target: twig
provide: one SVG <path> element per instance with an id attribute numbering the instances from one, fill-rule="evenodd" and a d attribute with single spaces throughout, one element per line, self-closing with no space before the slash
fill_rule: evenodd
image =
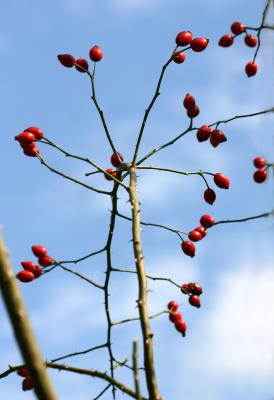
<path id="1" fill-rule="evenodd" d="M 264 213 L 254 216 L 244 218 L 240 219 L 225 220 L 221 220 L 216 222 L 212 225 L 212 227 L 220 224 L 229 223 L 245 222 L 246 221 L 251 220 L 268 217 L 269 216 L 273 216 L 274 214 L 274 208 L 272 211 Z"/>
<path id="2" fill-rule="evenodd" d="M 141 320 L 140 319 L 140 317 L 132 317 L 130 318 L 129 318 L 115 322 L 112 322 L 112 326 L 115 326 L 130 322 L 135 321 Z M 160 312 L 159 312 L 151 316 L 148 316 L 148 319 L 153 319 L 161 315 L 170 312 L 165 310 Z"/>
<path id="3" fill-rule="evenodd" d="M 91 348 L 89 348 L 85 350 L 68 354 L 51 360 L 50 362 L 54 363 L 54 362 L 62 360 L 67 358 L 76 356 L 86 354 L 90 352 L 94 351 L 98 349 L 105 348 L 107 346 L 106 342 L 105 344 L 96 346 Z"/>
<path id="4" fill-rule="evenodd" d="M 158 277 L 147 275 L 146 274 L 146 278 L 156 281 L 165 281 L 170 283 L 175 286 L 179 288 L 182 286 L 180 285 L 175 282 L 170 278 Z M 132 273 L 137 274 L 137 272 L 136 270 L 124 269 L 112 268 L 112 271 L 116 272 L 127 273 Z"/>
<path id="5" fill-rule="evenodd" d="M 84 280 L 94 286 L 102 290 L 104 290 L 104 287 L 101 285 L 100 285 L 88 278 L 78 272 L 77 272 L 66 267 L 65 267 L 59 263 L 58 262 L 58 266 L 64 270 L 68 272 L 77 276 L 83 280 Z"/>
<path id="6" fill-rule="evenodd" d="M 135 340 L 133 342 L 133 351 L 132 358 L 134 373 L 134 382 L 135 386 L 136 398 L 139 400 L 141 399 L 140 388 L 140 381 L 138 367 L 138 342 L 139 341 Z"/>

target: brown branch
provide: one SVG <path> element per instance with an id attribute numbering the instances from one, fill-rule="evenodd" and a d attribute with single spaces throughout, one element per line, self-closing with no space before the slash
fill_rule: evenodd
<path id="1" fill-rule="evenodd" d="M 61 364 L 51 363 L 47 362 L 46 365 L 51 368 L 56 369 L 60 371 L 67 371 L 77 373 L 84 375 L 95 377 L 97 377 L 106 381 L 113 385 L 124 393 L 128 394 L 129 396 L 133 398 L 138 399 L 138 398 L 135 392 L 121 382 L 113 378 L 105 373 L 95 370 L 89 370 Z M 147 400 L 146 398 L 142 397 L 141 396 L 141 400 Z"/>
<path id="2" fill-rule="evenodd" d="M 158 277 L 147 275 L 146 274 L 146 278 L 156 281 L 165 281 L 170 283 L 175 286 L 179 288 L 182 286 L 180 285 L 175 282 L 170 278 Z M 123 269 L 112 268 L 112 271 L 116 272 L 127 273 L 132 273 L 137 274 L 137 270 Z"/>
<path id="3" fill-rule="evenodd" d="M 153 349 L 153 334 L 151 330 L 148 313 L 147 302 L 147 284 L 143 258 L 140 230 L 140 209 L 136 191 L 136 168 L 133 164 L 130 171 L 130 177 L 129 194 L 132 211 L 132 223 L 133 245 L 136 269 L 138 277 L 139 290 L 139 294 L 137 302 L 138 304 L 143 339 L 144 361 L 146 380 L 150 400 L 160 400 L 161 398 L 159 394 L 155 371 Z"/>
<path id="4" fill-rule="evenodd" d="M 20 291 L 16 283 L 12 268 L 9 261 L 7 250 L 1 237 L 0 238 L 0 284 L 3 297 L 19 348 L 23 358 L 29 371 L 34 383 L 34 389 L 38 399 L 41 400 L 56 400 L 57 398 L 44 365 L 39 348 L 32 330 L 23 301 Z"/>
<path id="5" fill-rule="evenodd" d="M 136 338 L 133 342 L 133 351 L 132 358 L 134 373 L 134 379 L 135 389 L 136 395 L 138 400 L 141 400 L 140 385 L 140 381 L 138 367 L 138 342 Z"/>

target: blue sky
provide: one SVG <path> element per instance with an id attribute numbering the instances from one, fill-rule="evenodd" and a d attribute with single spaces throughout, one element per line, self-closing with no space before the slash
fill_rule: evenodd
<path id="1" fill-rule="evenodd" d="M 209 0 L 202 1 L 178 0 L 88 0 L 15 1 L 2 4 L 0 32 L 2 128 L 1 163 L 2 192 L 1 202 L 3 233 L 15 271 L 20 270 L 20 261 L 33 259 L 30 248 L 34 244 L 44 244 L 55 259 L 74 259 L 104 246 L 109 220 L 109 200 L 63 179 L 42 167 L 36 159 L 25 157 L 13 137 L 31 124 L 41 127 L 48 138 L 73 153 L 89 157 L 104 168 L 110 167 L 111 152 L 90 97 L 90 83 L 85 75 L 59 65 L 56 55 L 66 53 L 87 58 L 89 49 L 96 44 L 102 47 L 105 56 L 98 65 L 96 78 L 97 96 L 105 114 L 115 144 L 126 160 L 131 158 L 142 116 L 152 96 L 161 68 L 173 49 L 176 33 L 190 29 L 195 37 L 208 37 L 211 43 L 203 53 L 188 52 L 183 65 L 170 64 L 164 79 L 160 96 L 148 122 L 140 155 L 178 135 L 189 124 L 181 103 L 187 91 L 194 95 L 201 111 L 195 122 L 196 126 L 273 106 L 273 32 L 262 33 L 263 42 L 258 57 L 259 71 L 256 77 L 247 79 L 243 66 L 253 58 L 253 49 L 245 47 L 240 38 L 229 50 L 217 46 L 218 38 L 228 32 L 232 22 L 239 20 L 250 26 L 259 26 L 265 1 Z M 232 399 L 269 400 L 274 396 L 273 379 L 274 367 L 273 274 L 273 218 L 245 223 L 215 226 L 197 247 L 197 255 L 192 260 L 183 254 L 177 236 L 159 229 L 146 227 L 142 231 L 146 267 L 149 274 L 171 277 L 179 283 L 197 281 L 203 285 L 202 306 L 199 310 L 189 306 L 186 298 L 168 284 L 149 282 L 150 314 L 163 310 L 170 299 L 178 300 L 188 327 L 187 337 L 182 339 L 164 315 L 152 322 L 155 339 L 156 368 L 161 393 L 165 399 L 222 400 Z M 239 120 L 221 127 L 229 140 L 215 149 L 207 142 L 198 143 L 194 134 L 189 134 L 172 146 L 152 157 L 147 165 L 161 166 L 188 171 L 205 170 L 224 173 L 232 180 L 229 191 L 217 190 L 217 201 L 212 207 L 203 201 L 204 184 L 196 175 L 187 177 L 148 171 L 140 173 L 139 197 L 142 204 L 142 220 L 165 224 L 187 231 L 197 226 L 201 215 L 210 212 L 216 220 L 251 216 L 273 209 L 273 176 L 260 186 L 253 182 L 253 158 L 261 155 L 273 163 L 274 157 L 273 115 Z M 105 341 L 106 326 L 101 293 L 75 277 L 61 270 L 28 284 L 20 285 L 35 331 L 45 357 L 49 359 L 97 345 Z M 138 314 L 135 305 L 137 290 L 134 276 L 117 274 L 111 278 L 111 311 L 114 321 Z M 50 372 L 60 400 L 93 399 L 105 385 L 100 381 L 70 374 Z M 68 160 L 59 153 L 40 144 L 41 154 L 50 165 L 77 178 L 107 189 L 112 185 L 100 177 L 85 178 L 86 166 L 75 160 Z M 113 247 L 114 266 L 133 268 L 130 225 L 124 220 L 118 222 Z M 21 362 L 4 309 L 1 302 L 0 370 Z M 133 337 L 140 337 L 138 323 L 132 322 L 113 329 L 114 350 L 120 360 L 130 356 Z M 21 392 L 21 378 L 11 375 L 1 382 L 1 397 L 17 400 L 34 398 L 32 392 Z M 67 360 L 68 364 L 105 370 L 108 366 L 106 351 L 101 351 Z M 102 255 L 74 267 L 91 278 L 103 282 L 106 262 Z M 129 215 L 130 211 L 126 196 L 121 192 L 120 210 Z M 129 371 L 118 370 L 117 377 L 133 385 Z M 108 391 L 102 399 L 111 399 Z M 117 400 L 125 397 L 118 393 Z"/>

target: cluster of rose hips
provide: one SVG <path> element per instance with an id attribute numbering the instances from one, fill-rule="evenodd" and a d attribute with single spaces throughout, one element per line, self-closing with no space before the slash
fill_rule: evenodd
<path id="1" fill-rule="evenodd" d="M 182 242 L 181 247 L 184 253 L 190 257 L 194 257 L 196 249 L 194 243 L 192 242 L 197 242 L 203 239 L 207 234 L 207 233 L 206 229 L 214 225 L 215 222 L 213 217 L 207 214 L 204 214 L 200 219 L 200 226 L 196 228 L 188 233 L 188 239 L 190 240 L 184 241 Z"/>
<path id="2" fill-rule="evenodd" d="M 217 147 L 220 144 L 227 141 L 226 137 L 222 131 L 218 129 L 216 129 L 212 131 L 210 127 L 206 125 L 202 125 L 198 130 L 196 136 L 199 142 L 207 141 L 210 137 L 210 142 L 213 147 Z"/>
<path id="3" fill-rule="evenodd" d="M 28 156 L 36 157 L 40 152 L 35 142 L 41 140 L 44 136 L 42 131 L 40 128 L 32 126 L 26 129 L 21 133 L 16 136 L 15 135 L 15 140 L 17 140 L 20 144 L 20 145 L 23 149 L 24 154 Z"/>
<path id="4" fill-rule="evenodd" d="M 114 153 L 113 153 L 110 160 L 112 165 L 116 167 L 116 168 L 120 167 L 124 160 L 122 155 L 118 152 Z M 108 168 L 106 171 L 114 177 L 118 176 L 117 175 L 117 171 L 112 168 Z M 106 174 L 104 175 L 106 180 L 112 180 L 111 176 L 110 176 Z"/>
<path id="5" fill-rule="evenodd" d="M 268 166 L 266 161 L 264 158 L 260 157 L 256 157 L 253 161 L 254 166 L 257 168 L 257 169 L 253 175 L 253 178 L 256 183 L 261 183 L 265 181 L 268 175 L 268 171 L 267 170 Z"/>
<path id="6" fill-rule="evenodd" d="M 247 27 L 243 24 L 240 22 L 234 22 L 231 26 L 231 32 L 235 35 L 227 34 L 223 35 L 220 39 L 218 44 L 222 47 L 229 47 L 234 43 L 234 39 L 240 35 L 245 32 L 244 43 L 249 47 L 256 47 L 258 43 L 258 41 L 257 37 L 256 37 L 251 34 L 247 33 Z M 258 68 L 257 62 L 251 61 L 247 63 L 245 67 L 245 71 L 248 77 L 250 77 L 256 75 Z"/>
<path id="7" fill-rule="evenodd" d="M 33 389 L 33 382 L 32 378 L 29 374 L 28 370 L 25 368 L 19 368 L 17 371 L 17 375 L 18 375 L 24 378 L 22 382 L 22 390 L 25 391 Z"/>
<path id="8" fill-rule="evenodd" d="M 178 33 L 175 40 L 177 47 L 179 47 L 190 46 L 186 48 L 190 48 L 195 52 L 200 52 L 204 50 L 207 47 L 209 40 L 204 38 L 192 38 L 192 33 L 189 31 L 183 31 Z M 184 62 L 186 57 L 184 52 L 182 51 L 176 51 L 173 55 L 173 61 L 178 64 L 180 64 Z"/>
<path id="9" fill-rule="evenodd" d="M 228 189 L 230 184 L 229 180 L 224 174 L 220 173 L 216 173 L 214 176 L 214 183 L 220 188 L 224 189 Z M 204 199 L 207 203 L 212 205 L 215 202 L 216 198 L 216 194 L 214 190 L 208 187 L 205 191 L 204 194 Z"/>
<path id="10" fill-rule="evenodd" d="M 177 302 L 173 300 L 171 302 L 170 300 L 167 306 L 170 312 L 169 315 L 169 320 L 173 323 L 174 323 L 176 330 L 178 330 L 182 334 L 183 338 L 187 329 L 187 325 L 183 318 L 182 314 L 178 311 L 179 306 Z"/>
<path id="11" fill-rule="evenodd" d="M 190 282 L 192 283 L 184 284 L 181 287 L 182 294 L 183 293 L 189 295 L 189 299 L 188 300 L 190 305 L 199 308 L 201 307 L 200 297 L 199 297 L 203 292 L 202 286 L 200 284 Z"/>
<path id="12" fill-rule="evenodd" d="M 34 255 L 38 258 L 38 262 L 40 266 L 35 265 L 35 263 L 31 261 L 22 261 L 21 264 L 24 269 L 20 271 L 19 272 L 16 276 L 16 278 L 22 282 L 27 283 L 25 282 L 30 282 L 36 278 L 37 278 L 43 274 L 43 270 L 42 267 L 47 267 L 53 265 L 55 261 L 48 255 L 48 252 L 46 248 L 40 245 L 35 245 L 33 246 L 32 247 L 32 251 Z"/>
<path id="13" fill-rule="evenodd" d="M 57 56 L 58 59 L 62 65 L 68 68 L 72 68 L 73 66 L 80 72 L 84 73 L 88 71 L 89 69 L 89 65 L 86 59 L 82 58 L 75 59 L 72 55 L 68 54 L 62 54 Z M 89 52 L 89 56 L 92 61 L 96 62 L 100 61 L 103 57 L 103 53 L 101 48 L 100 47 L 96 45 L 91 48 Z"/>
<path id="14" fill-rule="evenodd" d="M 199 115 L 200 111 L 198 106 L 196 105 L 195 98 L 189 93 L 187 93 L 183 101 L 183 105 L 185 108 L 187 112 L 188 117 L 190 118 L 194 118 Z"/>

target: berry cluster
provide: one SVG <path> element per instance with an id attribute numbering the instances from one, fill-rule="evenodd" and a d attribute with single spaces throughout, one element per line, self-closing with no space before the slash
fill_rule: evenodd
<path id="1" fill-rule="evenodd" d="M 207 233 L 206 229 L 214 225 L 215 222 L 213 217 L 209 215 L 205 214 L 200 219 L 200 223 L 202 225 L 198 227 L 188 233 L 188 236 L 189 240 L 185 241 L 182 242 L 181 247 L 184 253 L 190 257 L 194 257 L 196 249 L 194 244 L 192 243 L 202 240 L 207 234 Z"/>
<path id="2" fill-rule="evenodd" d="M 19 368 L 17 371 L 17 375 L 18 375 L 24 378 L 22 382 L 22 390 L 25 391 L 33 389 L 33 382 L 32 378 L 29 374 L 28 370 L 25 368 Z"/>
<path id="3" fill-rule="evenodd" d="M 268 175 L 268 171 L 267 170 L 268 166 L 265 159 L 261 157 L 256 157 L 253 161 L 254 166 L 257 168 L 257 169 L 253 175 L 253 178 L 256 183 L 261 183 L 265 181 Z"/>
<path id="4" fill-rule="evenodd" d="M 191 48 L 194 52 L 200 52 L 204 50 L 207 47 L 209 40 L 204 38 L 192 38 L 192 32 L 188 31 L 183 31 L 178 33 L 175 40 L 177 47 L 181 47 L 188 46 L 187 49 Z M 184 62 L 186 57 L 184 52 L 182 50 L 180 51 L 176 51 L 173 55 L 173 61 L 178 64 L 180 64 Z"/>
<path id="5" fill-rule="evenodd" d="M 189 295 L 189 299 L 188 300 L 190 305 L 199 308 L 201 307 L 200 297 L 199 297 L 203 292 L 202 286 L 197 283 L 191 283 L 185 284 L 182 285 L 181 288 L 182 293 Z"/>
<path id="6" fill-rule="evenodd" d="M 40 128 L 32 126 L 26 129 L 21 133 L 16 136 L 15 135 L 15 140 L 17 140 L 20 144 L 20 145 L 23 149 L 24 154 L 28 156 L 36 157 L 40 152 L 35 142 L 41 140 L 44 136 L 42 131 Z"/>
<path id="7" fill-rule="evenodd" d="M 196 136 L 199 142 L 207 141 L 210 137 L 210 142 L 213 147 L 217 147 L 220 144 L 227 141 L 226 137 L 222 131 L 218 129 L 216 129 L 212 131 L 210 127 L 206 125 L 202 125 L 198 130 Z"/>
<path id="8" fill-rule="evenodd" d="M 240 22 L 234 22 L 231 26 L 231 32 L 235 35 L 227 34 L 223 35 L 220 39 L 218 44 L 222 47 L 229 47 L 234 43 L 234 39 L 244 33 L 245 33 L 244 42 L 248 47 L 256 47 L 258 44 L 258 38 L 249 33 L 247 33 L 247 27 L 243 24 Z M 250 77 L 256 75 L 258 69 L 258 65 L 255 61 L 251 61 L 247 63 L 245 67 L 245 71 L 248 77 Z"/>
<path id="9" fill-rule="evenodd" d="M 214 183 L 220 188 L 224 189 L 228 189 L 230 184 L 229 180 L 224 174 L 220 173 L 216 173 L 214 176 Z M 204 192 L 204 199 L 207 203 L 211 205 L 215 202 L 216 198 L 216 194 L 214 190 L 209 187 L 207 183 L 207 188 Z"/>
<path id="10" fill-rule="evenodd" d="M 32 245 L 32 251 L 34 255 L 38 258 L 38 262 L 40 266 L 35 265 L 35 263 L 31 261 L 22 261 L 21 264 L 23 268 L 16 276 L 16 278 L 22 282 L 27 283 L 25 282 L 30 282 L 36 278 L 37 278 L 43 274 L 43 271 L 41 267 L 47 267 L 53 265 L 55 261 L 48 255 L 48 252 L 46 248 L 42 246 L 38 245 L 34 245 L 33 247 Z"/>
<path id="11" fill-rule="evenodd" d="M 112 165 L 116 167 L 117 168 L 121 166 L 124 160 L 122 155 L 118 152 L 114 153 L 113 153 L 110 160 Z M 108 168 L 106 171 L 114 177 L 118 176 L 117 175 L 117 171 L 112 168 Z M 112 179 L 110 175 L 105 174 L 104 176 L 106 180 L 107 180 L 111 181 Z"/>
<path id="12" fill-rule="evenodd" d="M 169 316 L 169 320 L 173 323 L 174 323 L 175 327 L 182 335 L 184 337 L 187 329 L 187 325 L 183 318 L 182 314 L 178 311 L 179 306 L 177 302 L 173 300 L 171 302 L 170 300 L 167 306 L 170 312 Z"/>
<path id="13" fill-rule="evenodd" d="M 64 66 L 68 68 L 72 68 L 74 66 L 79 72 L 84 73 L 88 71 L 89 69 L 89 65 L 86 59 L 83 58 L 75 59 L 72 55 L 68 54 L 62 54 L 57 56 L 58 59 L 60 63 Z M 96 45 L 91 48 L 89 52 L 89 56 L 92 61 L 96 62 L 100 61 L 103 57 L 103 53 L 101 48 L 100 47 Z"/>
<path id="14" fill-rule="evenodd" d="M 196 105 L 195 98 L 189 93 L 187 93 L 183 101 L 183 105 L 185 108 L 187 112 L 188 117 L 190 118 L 194 118 L 199 115 L 200 111 L 198 106 Z"/>

